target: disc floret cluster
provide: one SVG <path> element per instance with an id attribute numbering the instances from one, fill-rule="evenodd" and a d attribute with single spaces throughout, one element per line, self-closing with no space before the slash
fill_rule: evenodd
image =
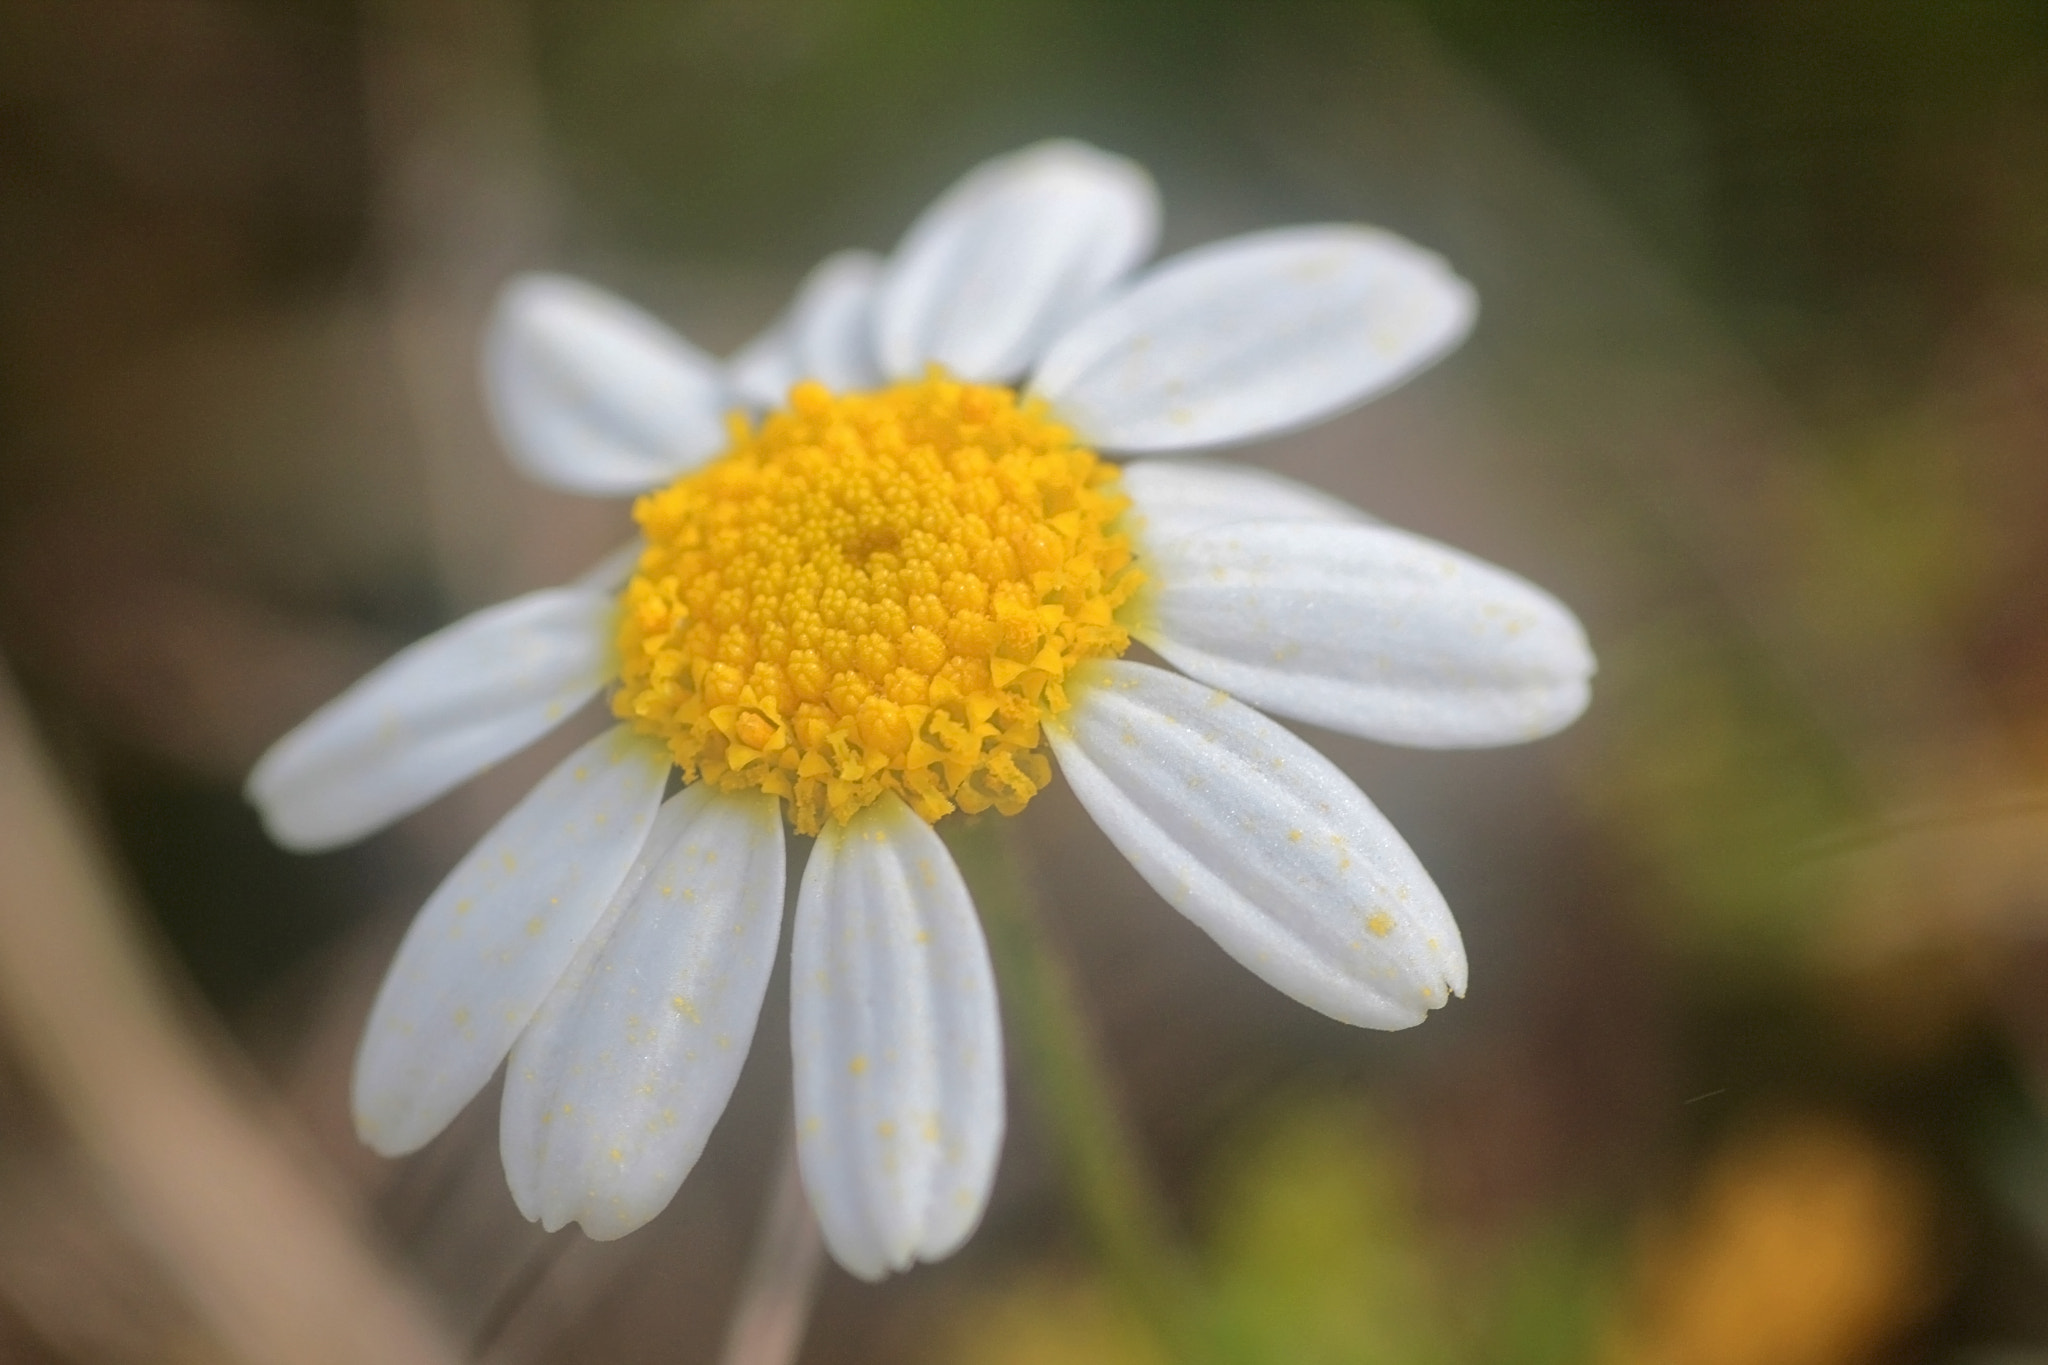
<path id="1" fill-rule="evenodd" d="M 1082 660 L 1122 655 L 1130 638 L 1115 616 L 1143 580 L 1117 522 L 1126 505 L 1114 466 L 1102 461 L 1036 403 L 1002 386 L 962 383 L 938 373 L 871 392 L 836 395 L 817 383 L 802 384 L 756 427 L 738 418 L 725 456 L 638 501 L 634 511 L 648 544 L 624 597 L 619 626 L 621 681 L 614 713 L 667 745 L 685 780 L 782 797 L 797 830 L 813 834 L 893 791 L 929 822 L 953 810 L 1016 812 L 1051 779 L 1040 726 L 1069 706 L 1064 681 Z"/>

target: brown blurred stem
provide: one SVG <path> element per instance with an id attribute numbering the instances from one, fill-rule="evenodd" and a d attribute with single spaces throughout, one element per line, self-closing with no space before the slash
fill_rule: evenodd
<path id="1" fill-rule="evenodd" d="M 721 1365 L 792 1365 L 799 1354 L 815 1299 L 823 1255 L 822 1237 L 801 1181 L 793 1114 L 786 1121 L 781 1153 L 721 1356 Z"/>
<path id="2" fill-rule="evenodd" d="M 1123 1113 L 1068 966 L 1047 933 L 1014 847 L 1013 821 L 978 817 L 953 823 L 945 830 L 947 842 L 972 892 L 991 948 L 1012 1043 L 1018 1048 L 1057 1148 L 1075 1206 L 1107 1269 L 1174 1359 L 1186 1365 L 1203 1365 L 1215 1355 L 1203 1325 L 1196 1271 L 1173 1232 L 1167 1209 Z"/>
<path id="3" fill-rule="evenodd" d="M 30 729 L 4 664 L 0 662 L 0 1019 L 13 1049 L 39 1082 L 156 1259 L 234 1357 L 259 1365 L 450 1365 L 459 1357 L 419 1302 L 378 1260 L 293 1151 L 292 1139 L 215 1064 L 140 943 L 123 897 Z"/>

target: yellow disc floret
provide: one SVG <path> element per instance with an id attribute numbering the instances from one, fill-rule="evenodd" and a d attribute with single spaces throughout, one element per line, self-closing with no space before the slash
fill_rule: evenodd
<path id="1" fill-rule="evenodd" d="M 1063 680 L 1081 660 L 1121 655 L 1130 641 L 1114 615 L 1142 581 L 1115 521 L 1125 506 L 1115 468 L 1084 448 L 1038 404 L 1005 388 L 962 383 L 937 374 L 874 392 L 839 396 L 808 382 L 755 430 L 736 417 L 730 449 L 712 464 L 640 499 L 633 510 L 649 544 L 624 596 L 619 633 L 622 684 L 612 703 L 618 716 L 666 742 L 686 779 L 782 796 L 799 831 L 816 834 L 828 817 L 843 821 L 889 790 L 930 821 L 952 810 L 1017 812 L 1049 779 L 1040 722 L 1068 706 Z"/>

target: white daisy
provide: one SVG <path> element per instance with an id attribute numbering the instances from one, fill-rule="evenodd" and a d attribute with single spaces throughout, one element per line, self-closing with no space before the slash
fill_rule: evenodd
<path id="1" fill-rule="evenodd" d="M 1189 251 L 1130 279 L 1155 238 L 1156 195 L 1138 166 L 1073 142 L 1048 142 L 980 166 L 927 210 L 888 259 L 847 252 L 818 267 L 781 323 L 723 366 L 633 307 L 568 278 L 531 275 L 508 286 L 485 347 L 488 394 L 514 460 L 536 479 L 594 496 L 634 492 L 643 539 L 577 581 L 480 612 L 403 651 L 277 743 L 247 786 L 277 840 L 300 850 L 335 846 L 389 824 L 535 739 L 608 687 L 619 724 L 559 765 L 450 874 L 413 923 L 372 1010 L 353 1079 L 358 1132 L 380 1153 L 405 1154 L 436 1135 L 510 1056 L 500 1138 L 510 1187 L 526 1216 L 609 1239 L 645 1223 L 670 1201 L 727 1102 L 752 1036 L 780 937 L 786 820 L 815 837 L 792 926 L 792 1029 L 801 1170 L 832 1254 L 869 1279 L 950 1253 L 982 1215 L 1004 1129 L 1002 1042 L 989 960 L 969 894 L 931 822 L 954 810 L 1015 812 L 1051 778 L 1047 748 L 1079 799 L 1147 881 L 1250 970 L 1318 1011 L 1369 1028 L 1407 1028 L 1467 984 L 1460 934 L 1439 893 L 1398 834 L 1347 776 L 1263 711 L 1393 743 L 1454 748 L 1524 741 L 1562 728 L 1585 707 L 1594 660 L 1570 611 L 1525 581 L 1270 473 L 1219 462 L 1099 459 L 1186 453 L 1264 437 L 1326 418 L 1398 383 L 1461 341 L 1474 315 L 1473 293 L 1440 259 L 1382 231 L 1325 225 L 1259 232 Z M 1120 659 L 1135 637 L 1181 671 Z"/>

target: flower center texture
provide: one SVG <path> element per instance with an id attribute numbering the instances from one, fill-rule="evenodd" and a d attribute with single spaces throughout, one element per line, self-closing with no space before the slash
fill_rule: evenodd
<path id="1" fill-rule="evenodd" d="M 1051 777 L 1041 746 L 1041 722 L 1067 708 L 1066 676 L 1083 659 L 1121 656 L 1130 640 L 1115 614 L 1143 581 L 1117 520 L 1126 506 L 1115 467 L 1084 447 L 1039 404 L 1002 387 L 962 383 L 938 373 L 876 391 L 841 395 L 807 382 L 756 428 L 735 416 L 730 448 L 713 463 L 639 499 L 633 511 L 648 543 L 623 599 L 618 636 L 622 684 L 612 701 L 616 715 L 665 742 L 686 779 L 781 796 L 798 831 L 814 834 L 893 790 L 929 822 L 953 810 L 1017 812 Z"/>

